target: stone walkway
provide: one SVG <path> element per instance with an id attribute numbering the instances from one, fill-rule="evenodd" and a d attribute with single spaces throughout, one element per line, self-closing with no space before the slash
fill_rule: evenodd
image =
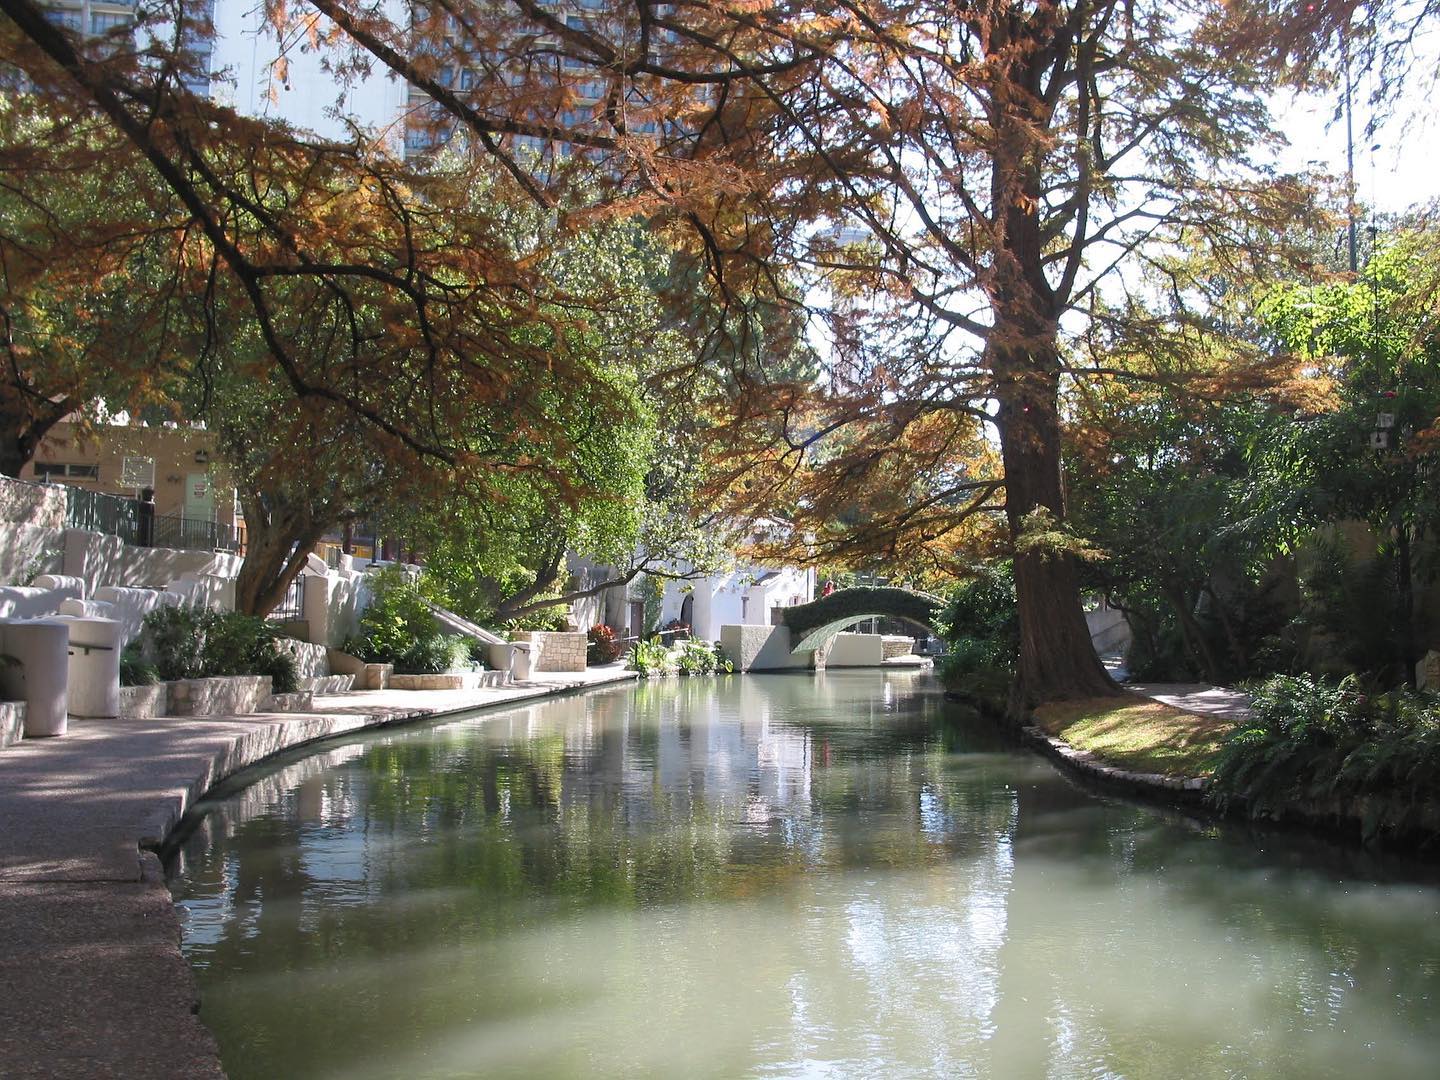
<path id="1" fill-rule="evenodd" d="M 0 1078 L 222 1078 L 215 1041 L 198 1020 L 195 981 L 179 949 L 179 925 L 157 858 L 146 849 L 160 843 L 195 800 L 222 778 L 289 747 L 370 727 L 487 708 L 634 678 L 617 663 L 579 673 L 541 674 L 512 687 L 433 691 L 361 691 L 316 698 L 312 713 L 71 722 L 69 734 L 61 738 L 24 740 L 0 752 Z"/>
<path id="2" fill-rule="evenodd" d="M 1241 720 L 1250 716 L 1250 697 L 1241 691 L 1202 684 L 1129 683 L 1123 686 L 1127 690 L 1184 710 L 1228 720 Z"/>

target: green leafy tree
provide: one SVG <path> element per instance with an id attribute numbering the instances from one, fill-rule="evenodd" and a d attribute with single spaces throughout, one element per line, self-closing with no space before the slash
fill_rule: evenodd
<path id="1" fill-rule="evenodd" d="M 1382 242 L 1356 282 L 1282 287 L 1273 292 L 1261 310 L 1281 342 L 1335 380 L 1339 406 L 1307 423 L 1304 450 L 1316 480 L 1312 493 L 1318 518 L 1333 521 L 1351 519 L 1366 522 L 1377 541 L 1370 571 L 1378 589 L 1370 602 L 1394 604 L 1388 675 L 1412 680 L 1424 637 L 1418 606 L 1419 586 L 1434 580 L 1434 569 L 1422 555 L 1423 546 L 1440 525 L 1440 499 L 1432 479 L 1440 454 L 1440 328 L 1433 304 L 1438 239 L 1433 229 L 1399 231 Z"/>

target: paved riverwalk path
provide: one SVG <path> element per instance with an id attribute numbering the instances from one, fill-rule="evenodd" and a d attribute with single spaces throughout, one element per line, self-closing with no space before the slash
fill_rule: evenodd
<path id="1" fill-rule="evenodd" d="M 1228 720 L 1242 720 L 1250 715 L 1250 697 L 1242 691 L 1205 684 L 1127 683 L 1122 686 L 1127 690 L 1186 711 Z"/>
<path id="2" fill-rule="evenodd" d="M 635 677 L 615 664 L 575 673 L 542 673 L 514 686 L 469 690 L 359 691 L 316 698 L 309 713 L 72 722 L 62 738 L 24 740 L 0 751 L 0 1078 L 126 1078 L 204 1080 L 223 1077 L 214 1040 L 195 1015 L 197 987 L 179 948 L 180 927 L 157 857 L 145 848 L 158 844 L 200 796 L 222 778 L 288 747 L 372 727 L 510 704 Z"/>

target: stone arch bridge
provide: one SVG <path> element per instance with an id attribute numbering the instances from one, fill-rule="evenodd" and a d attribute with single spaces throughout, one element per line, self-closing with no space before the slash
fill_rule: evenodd
<path id="1" fill-rule="evenodd" d="M 928 632 L 938 634 L 937 619 L 946 601 L 932 595 L 904 588 L 860 586 L 838 590 L 812 602 L 783 609 L 782 622 L 790 630 L 793 652 L 814 652 L 856 623 L 872 618 L 898 619 L 920 626 Z"/>

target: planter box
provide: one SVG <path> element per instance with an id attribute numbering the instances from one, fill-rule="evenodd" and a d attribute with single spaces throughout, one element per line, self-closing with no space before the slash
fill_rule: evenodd
<path id="1" fill-rule="evenodd" d="M 354 680 L 351 688 L 363 690 L 384 689 L 388 687 L 393 668 L 392 664 L 368 663 L 337 649 L 331 648 L 326 651 L 330 672 L 340 675 L 352 675 Z"/>
<path id="2" fill-rule="evenodd" d="M 588 639 L 585 633 L 534 631 L 517 631 L 512 634 L 514 641 L 531 643 L 531 660 L 530 671 L 535 672 L 580 672 L 586 670 Z"/>
<path id="3" fill-rule="evenodd" d="M 5 701 L 0 703 L 0 749 L 20 740 L 23 734 L 26 703 L 18 701 Z"/>
<path id="4" fill-rule="evenodd" d="M 127 719 L 137 719 L 162 716 L 167 715 L 168 685 L 163 683 L 150 685 L 121 687 L 119 691 L 119 717 Z"/>
<path id="5" fill-rule="evenodd" d="M 168 682 L 168 716 L 243 715 L 255 712 L 272 691 L 271 676 L 233 676 Z"/>

